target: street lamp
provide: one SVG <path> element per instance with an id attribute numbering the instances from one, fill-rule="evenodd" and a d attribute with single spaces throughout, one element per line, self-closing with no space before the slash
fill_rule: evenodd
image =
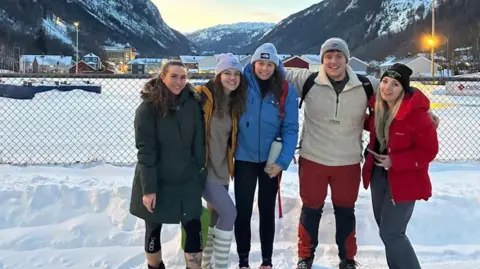
<path id="1" fill-rule="evenodd" d="M 434 49 L 435 39 L 434 41 L 435 35 L 435 0 L 431 0 L 432 18 L 432 33 L 431 38 L 429 41 L 429 43 L 431 47 L 431 73 L 432 79 L 433 79 L 435 75 L 434 60 L 435 62 L 434 55 Z"/>
<path id="2" fill-rule="evenodd" d="M 78 60 L 79 54 L 78 56 L 79 52 L 78 41 L 79 33 L 78 35 L 79 31 L 79 22 L 74 22 L 73 24 L 76 28 L 76 72 L 78 75 Z"/>

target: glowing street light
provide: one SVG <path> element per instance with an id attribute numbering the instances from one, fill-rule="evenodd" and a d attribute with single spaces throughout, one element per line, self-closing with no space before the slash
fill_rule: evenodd
<path id="1" fill-rule="evenodd" d="M 427 40 L 429 47 L 433 47 L 435 44 L 435 40 L 432 38 L 430 38 Z"/>

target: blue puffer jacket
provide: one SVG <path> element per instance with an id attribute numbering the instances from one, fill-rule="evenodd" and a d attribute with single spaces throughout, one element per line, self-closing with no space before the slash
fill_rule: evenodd
<path id="1" fill-rule="evenodd" d="M 247 95 L 246 111 L 241 117 L 238 125 L 237 146 L 235 156 L 235 160 L 254 162 L 258 163 L 267 161 L 271 145 L 277 136 L 282 137 L 283 147 L 280 155 L 276 162 L 283 170 L 287 169 L 293 158 L 297 143 L 299 126 L 298 117 L 298 107 L 297 94 L 294 88 L 290 85 L 285 102 L 283 121 L 279 115 L 279 105 L 272 93 L 267 94 L 263 99 L 260 88 L 253 72 L 251 64 L 247 64 L 244 69 L 244 73 L 249 85 Z"/>

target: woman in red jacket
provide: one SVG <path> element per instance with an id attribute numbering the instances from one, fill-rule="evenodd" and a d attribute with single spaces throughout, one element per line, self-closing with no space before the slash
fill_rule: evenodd
<path id="1" fill-rule="evenodd" d="M 438 151 L 438 142 L 436 128 L 428 113 L 430 103 L 428 99 L 420 90 L 410 87 L 410 78 L 413 70 L 402 64 L 395 64 L 382 75 L 379 89 L 376 95 L 369 100 L 370 107 L 374 108 L 370 116 L 366 119 L 365 126 L 370 133 L 370 142 L 363 171 L 363 181 L 365 189 L 371 184 L 371 192 L 374 215 L 380 230 L 380 236 L 385 246 L 387 262 L 390 269 L 421 269 L 420 265 L 413 248 L 405 233 L 414 209 L 416 200 L 428 200 L 432 193 L 432 188 L 428 172 L 430 162 L 433 161 Z"/>

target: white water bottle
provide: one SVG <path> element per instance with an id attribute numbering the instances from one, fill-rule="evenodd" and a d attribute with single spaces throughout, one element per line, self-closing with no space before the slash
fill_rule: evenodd
<path id="1" fill-rule="evenodd" d="M 272 142 L 269 154 L 267 162 L 267 166 L 269 164 L 274 164 L 279 156 L 282 150 L 283 145 L 281 137 L 278 137 Z"/>

